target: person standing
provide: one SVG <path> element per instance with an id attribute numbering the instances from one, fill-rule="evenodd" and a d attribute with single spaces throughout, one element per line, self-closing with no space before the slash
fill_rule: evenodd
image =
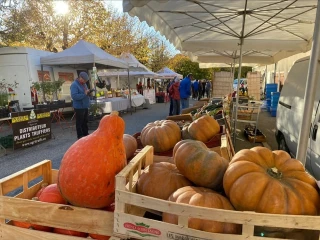
<path id="1" fill-rule="evenodd" d="M 207 98 L 210 98 L 211 90 L 211 82 L 208 80 L 207 79 L 206 87 L 205 87 Z"/>
<path id="2" fill-rule="evenodd" d="M 169 93 L 171 96 L 173 104 L 173 108 L 172 115 L 179 115 L 180 113 L 180 93 L 179 91 L 180 81 L 177 76 L 176 78 L 175 76 L 173 84 L 171 85 L 169 89 Z"/>
<path id="3" fill-rule="evenodd" d="M 169 91 L 170 87 L 174 84 L 174 79 L 171 79 L 167 86 L 167 94 L 169 95 L 170 103 L 169 112 L 169 116 L 170 116 L 174 115 L 172 114 L 173 110 L 173 101 L 172 96 Z"/>
<path id="4" fill-rule="evenodd" d="M 193 79 L 193 78 L 192 74 L 188 74 L 180 83 L 179 91 L 180 93 L 181 106 L 181 110 L 189 107 L 189 98 L 191 95 L 191 82 Z"/>
<path id="5" fill-rule="evenodd" d="M 202 96 L 202 84 L 201 80 L 199 80 L 198 89 L 198 100 L 200 100 Z"/>
<path id="6" fill-rule="evenodd" d="M 80 72 L 79 77 L 73 81 L 73 82 L 70 87 L 71 97 L 73 101 L 73 107 L 75 112 L 76 124 L 77 138 L 79 139 L 85 136 L 89 135 L 88 130 L 88 110 L 90 103 L 89 94 L 90 96 L 90 91 L 87 86 L 86 82 L 90 79 L 89 78 L 88 74 L 85 72 Z"/>
<path id="7" fill-rule="evenodd" d="M 193 84 L 194 92 L 194 99 L 196 100 L 198 96 L 199 86 L 199 80 L 198 79 L 196 80 L 195 81 Z"/>
<path id="8" fill-rule="evenodd" d="M 202 80 L 202 94 L 201 95 L 203 99 L 205 94 L 206 89 L 205 91 L 206 84 L 206 80 L 204 80 L 206 79 Z"/>

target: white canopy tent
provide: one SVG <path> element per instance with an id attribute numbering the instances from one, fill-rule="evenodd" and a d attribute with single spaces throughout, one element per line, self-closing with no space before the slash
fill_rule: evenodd
<path id="1" fill-rule="evenodd" d="M 83 40 L 79 40 L 76 44 L 69 48 L 61 52 L 45 57 L 41 57 L 40 61 L 41 65 L 52 66 L 66 66 L 74 68 L 90 69 L 94 66 L 98 68 L 119 68 L 128 69 L 128 64 L 124 61 L 119 59 L 109 54 L 94 44 L 87 42 Z"/>
<path id="2" fill-rule="evenodd" d="M 177 77 L 181 79 L 184 77 L 180 74 L 175 72 L 167 67 L 162 68 L 161 70 L 157 71 L 158 77 L 162 79 L 172 79 L 177 76 Z"/>
<path id="3" fill-rule="evenodd" d="M 315 92 L 316 76 L 318 69 L 317 61 L 319 57 L 319 25 L 320 17 L 318 13 L 317 6 L 320 0 L 219 0 L 214 1 L 204 0 L 123 0 L 123 10 L 134 16 L 138 16 L 141 21 L 145 21 L 165 36 L 181 51 L 190 52 L 197 57 L 211 56 L 219 53 L 226 54 L 226 51 L 237 51 L 240 69 L 238 78 L 240 78 L 243 54 L 250 53 L 252 60 L 262 57 L 271 62 L 276 62 L 281 59 L 300 52 L 305 52 L 309 50 L 314 40 L 309 69 L 305 98 L 304 118 L 300 132 L 297 158 L 305 163 L 309 129 Z"/>

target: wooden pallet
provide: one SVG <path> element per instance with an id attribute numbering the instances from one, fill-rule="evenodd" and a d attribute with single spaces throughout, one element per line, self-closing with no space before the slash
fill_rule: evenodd
<path id="1" fill-rule="evenodd" d="M 142 168 L 147 166 L 153 163 L 153 147 L 147 145 L 116 177 L 116 206 L 114 224 L 114 235 L 122 238 L 153 239 L 157 239 L 161 240 L 174 239 L 213 240 L 216 239 L 222 240 L 269 239 L 279 239 L 279 233 L 286 239 L 302 239 L 311 240 L 313 235 L 303 231 L 289 232 L 276 232 L 276 233 L 260 232 L 258 237 L 254 230 L 258 226 L 275 228 L 320 230 L 320 216 L 302 216 L 292 215 L 266 214 L 251 212 L 246 212 L 215 209 L 179 204 L 141 195 L 136 193 L 136 184 L 139 177 L 142 173 Z M 206 219 L 209 220 L 234 223 L 242 225 L 242 235 L 211 233 L 192 229 L 188 227 L 188 221 L 189 217 Z M 178 215 L 178 225 L 171 224 L 156 220 L 143 217 L 146 211 L 161 215 L 162 212 L 167 212 Z M 319 233 L 314 231 L 317 240 L 319 238 Z M 264 233 L 264 238 L 260 238 Z"/>
<path id="2" fill-rule="evenodd" d="M 13 220 L 47 226 L 60 228 L 78 231 L 113 236 L 113 222 L 114 214 L 110 212 L 85 208 L 76 207 L 69 205 L 54 204 L 30 200 L 41 187 L 41 183 L 57 183 L 58 170 L 52 169 L 51 160 L 45 160 L 34 165 L 0 180 L 0 239 L 11 240 L 15 239 L 28 240 L 65 240 L 88 239 L 86 238 L 76 237 L 21 228 L 12 225 L 10 220 Z M 5 196 L 5 195 L 22 186 L 22 192 L 14 197 Z M 30 186 L 31 181 L 40 177 L 42 180 L 34 185 Z M 112 237 L 114 240 L 119 238 Z"/>

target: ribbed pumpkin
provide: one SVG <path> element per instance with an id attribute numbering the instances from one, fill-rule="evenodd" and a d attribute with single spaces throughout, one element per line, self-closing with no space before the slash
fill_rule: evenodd
<path id="1" fill-rule="evenodd" d="M 161 121 L 157 121 L 147 124 L 143 129 L 140 136 L 143 146 L 150 145 L 154 147 L 154 151 L 157 152 L 164 152 L 172 149 L 175 145 L 175 144 L 181 140 L 181 135 L 180 128 L 177 123 L 171 120 L 159 120 Z"/>
<path id="2" fill-rule="evenodd" d="M 172 194 L 169 198 L 169 201 L 179 203 L 202 207 L 229 210 L 234 210 L 234 209 L 228 199 L 217 193 L 209 189 L 200 187 L 192 187 L 188 186 L 179 189 Z M 208 232 L 221 233 L 227 233 L 232 234 L 239 233 L 241 230 L 240 226 L 235 224 L 229 223 L 218 222 L 209 220 L 193 218 L 189 218 L 188 223 L 188 227 L 193 229 L 200 230 Z M 178 216 L 168 213 L 163 213 L 163 221 L 169 223 L 178 224 Z"/>
<path id="3" fill-rule="evenodd" d="M 192 183 L 181 174 L 175 165 L 170 163 L 164 162 L 154 163 L 150 165 L 144 170 L 139 179 L 137 183 L 137 192 L 141 194 L 160 199 L 167 200 L 170 195 L 179 188 L 192 185 Z"/>
<path id="4" fill-rule="evenodd" d="M 196 120 L 191 123 L 188 128 L 188 132 L 192 139 L 197 140 L 204 142 L 208 141 L 213 137 L 220 132 L 220 126 L 218 122 L 211 116 L 207 115 L 203 115 L 203 116 Z"/>
<path id="5" fill-rule="evenodd" d="M 107 206 L 114 202 L 115 192 L 115 175 L 121 171 L 126 166 L 126 155 L 123 141 L 123 137 L 125 126 L 124 120 L 118 116 L 117 111 L 103 117 L 100 121 L 98 129 L 91 134 L 78 140 L 68 149 L 63 158 L 60 166 L 58 178 L 58 185 L 61 192 L 65 199 L 73 205 L 82 207 L 95 208 L 102 208 Z"/>
<path id="6" fill-rule="evenodd" d="M 173 158 L 176 165 L 179 171 L 187 178 L 198 186 L 210 188 L 215 189 L 219 189 L 222 185 L 223 176 L 228 166 L 229 162 L 223 158 L 217 153 L 208 149 L 204 143 L 199 141 L 193 140 L 182 140 L 176 144 L 173 150 Z"/>
<path id="7" fill-rule="evenodd" d="M 126 152 L 126 156 L 128 160 L 129 159 L 132 158 L 134 154 L 137 149 L 138 146 L 137 141 L 134 137 L 128 134 L 124 134 L 123 137 L 124 144 Z"/>
<path id="8" fill-rule="evenodd" d="M 318 190 L 315 179 L 306 172 L 302 164 L 297 159 L 292 159 L 290 155 L 284 151 L 272 151 L 263 147 L 253 147 L 255 148 L 241 150 L 235 154 L 225 174 L 223 182 L 224 189 L 226 194 L 229 198 L 235 209 L 243 211 L 253 211 L 265 213 L 308 215 L 317 215 L 320 201 Z"/>

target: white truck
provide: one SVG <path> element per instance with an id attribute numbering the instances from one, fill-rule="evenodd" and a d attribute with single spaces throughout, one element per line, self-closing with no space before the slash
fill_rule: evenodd
<path id="1" fill-rule="evenodd" d="M 24 47 L 5 47 L 0 49 L 0 83 L 3 79 L 8 84 L 18 83 L 15 89 L 13 89 L 14 96 L 10 97 L 10 100 L 19 100 L 20 109 L 34 107 L 32 106 L 31 91 L 32 83 L 41 80 L 42 76 L 40 60 L 41 57 L 48 56 L 55 53 Z M 65 99 L 67 103 L 71 101 L 70 92 L 70 85 L 77 76 L 77 70 L 70 68 L 51 67 L 43 66 L 43 77 L 47 80 L 58 80 L 60 77 L 66 80 L 62 87 L 62 90 L 58 99 Z M 41 98 L 41 94 L 38 94 L 38 98 Z"/>
<path id="2" fill-rule="evenodd" d="M 296 61 L 292 67 L 289 73 L 282 89 L 277 110 L 276 127 L 277 125 L 276 136 L 279 149 L 287 151 L 295 158 L 297 151 L 297 146 L 301 124 L 303 116 L 303 109 L 309 62 L 310 61 L 309 56 Z M 320 124 L 320 84 L 318 80 L 316 95 L 313 105 L 312 121 L 310 124 L 309 140 L 307 152 L 306 167 L 309 173 L 313 175 L 318 180 L 320 180 L 320 131 L 318 131 L 318 127 Z M 320 76 L 318 72 L 317 74 L 318 78 Z"/>

